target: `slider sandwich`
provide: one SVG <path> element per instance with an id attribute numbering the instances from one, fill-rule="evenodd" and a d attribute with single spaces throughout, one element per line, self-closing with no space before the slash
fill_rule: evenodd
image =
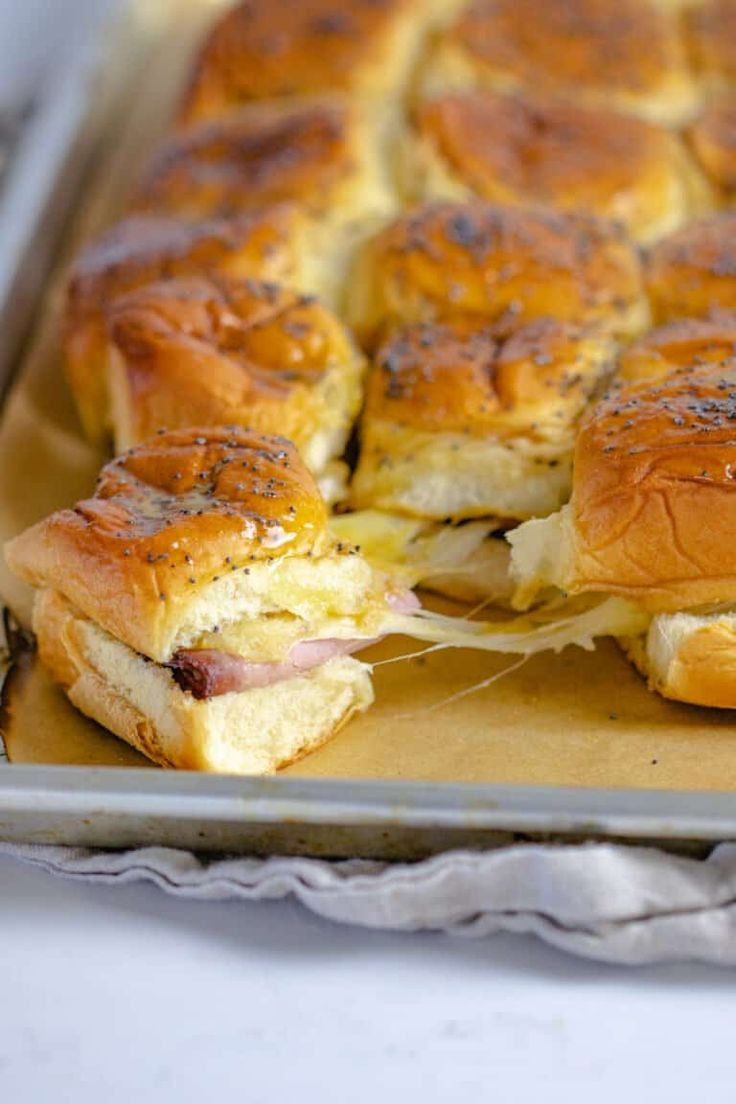
<path id="1" fill-rule="evenodd" d="M 416 605 L 412 595 L 392 585 L 351 548 L 329 534 L 324 503 L 292 444 L 281 438 L 264 436 L 236 427 L 166 432 L 104 466 L 93 497 L 38 523 L 5 546 L 11 569 L 36 589 L 33 623 L 40 658 L 76 707 L 161 765 L 190 769 L 255 774 L 271 772 L 319 746 L 372 701 L 370 669 L 350 654 L 383 634 L 392 617 Z"/>
<path id="2" fill-rule="evenodd" d="M 150 438 L 159 427 L 182 428 L 191 425 L 239 424 L 261 432 L 285 435 L 295 444 L 329 502 L 344 497 L 348 468 L 340 459 L 361 406 L 365 360 L 346 329 L 333 314 L 313 298 L 288 291 L 276 284 L 214 276 L 209 278 L 173 279 L 147 284 L 118 299 L 108 306 L 107 381 L 111 396 L 110 413 L 117 452 Z"/>
<path id="3" fill-rule="evenodd" d="M 508 548 L 502 533 L 521 520 L 557 511 L 570 497 L 572 455 L 578 422 L 588 402 L 611 373 L 615 358 L 615 342 L 597 328 L 539 319 L 506 334 L 497 329 L 459 323 L 426 323 L 400 328 L 378 350 L 370 373 L 360 431 L 360 457 L 350 489 L 350 501 L 356 512 L 335 518 L 334 531 L 357 543 L 374 560 L 403 569 L 411 580 L 459 599 L 501 601 L 509 599 Z"/>
<path id="4" fill-rule="evenodd" d="M 78 255 L 69 273 L 63 323 L 63 339 L 67 377 L 86 436 L 99 444 L 109 436 L 111 428 L 106 373 L 108 350 L 105 310 L 115 298 L 158 279 L 223 274 L 242 279 L 253 278 L 284 283 L 303 290 L 302 265 L 305 220 L 296 207 L 283 204 L 231 217 L 209 217 L 193 223 L 168 215 L 138 215 L 127 218 L 105 231 Z"/>
<path id="5" fill-rule="evenodd" d="M 617 386 L 593 409 L 580 430 L 575 453 L 573 489 L 570 503 L 548 518 L 531 520 L 509 533 L 515 608 L 529 611 L 508 623 L 467 625 L 466 638 L 476 633 L 476 647 L 521 655 L 574 644 L 592 648 L 595 636 L 614 635 L 654 691 L 666 697 L 698 705 L 727 708 L 736 706 L 736 358 L 721 363 L 674 371 L 670 376 Z"/>

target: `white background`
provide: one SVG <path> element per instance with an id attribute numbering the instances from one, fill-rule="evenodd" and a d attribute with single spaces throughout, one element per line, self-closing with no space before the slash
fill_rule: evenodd
<path id="1" fill-rule="evenodd" d="M 288 903 L 187 904 L 167 898 L 152 886 L 87 889 L 0 859 L 0 1104 L 100 1104 L 239 1100 L 245 1104 L 290 1101 L 348 1104 L 465 1101 L 534 1102 L 706 1101 L 732 1104 L 736 1096 L 736 1010 L 733 972 L 692 965 L 629 970 L 576 961 L 525 937 L 506 936 L 478 942 L 433 935 L 398 936 L 333 926 Z M 0 101 L 48 73 L 114 0 L 0 0 Z"/>

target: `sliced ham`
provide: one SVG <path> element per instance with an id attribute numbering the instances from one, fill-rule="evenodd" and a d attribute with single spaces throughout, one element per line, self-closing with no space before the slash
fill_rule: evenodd
<path id="1" fill-rule="evenodd" d="M 232 692 L 240 692 L 268 686 L 297 676 L 324 664 L 338 656 L 349 655 L 378 641 L 371 639 L 349 639 L 328 638 L 300 642 L 293 645 L 285 661 L 258 663 L 214 649 L 191 649 L 179 650 L 167 665 L 180 688 L 191 693 L 196 699 L 201 700 Z M 395 612 L 410 613 L 421 605 L 411 591 L 389 593 L 386 601 Z"/>

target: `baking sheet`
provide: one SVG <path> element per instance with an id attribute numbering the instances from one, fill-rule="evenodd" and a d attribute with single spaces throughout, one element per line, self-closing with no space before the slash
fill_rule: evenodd
<path id="1" fill-rule="evenodd" d="M 332 792 L 343 793 L 348 779 L 402 782 L 402 786 L 374 788 L 373 814 L 381 802 L 380 834 L 397 840 L 408 793 L 418 793 L 408 781 L 477 783 L 472 792 L 445 785 L 434 788 L 434 809 L 458 802 L 468 824 L 483 810 L 485 831 L 498 831 L 501 795 L 523 798 L 524 817 L 516 810 L 515 826 L 623 834 L 645 824 L 649 835 L 683 837 L 694 824 L 674 815 L 693 806 L 688 793 L 672 794 L 666 820 L 640 816 L 649 799 L 642 793 L 635 818 L 624 790 L 733 791 L 736 787 L 736 715 L 670 703 L 651 695 L 611 642 L 604 642 L 594 654 L 571 648 L 558 657 L 540 656 L 483 689 L 465 693 L 507 667 L 509 658 L 448 650 L 383 665 L 381 661 L 422 649 L 418 643 L 401 639 L 385 642 L 365 655 L 375 663 L 376 704 L 322 749 L 285 770 L 277 780 L 238 783 L 261 800 L 264 792 L 274 800 L 301 792 L 310 779 L 336 779 Z M 225 838 L 211 827 L 226 814 L 202 820 L 192 796 L 218 795 L 225 780 L 182 775 L 174 836 L 163 813 L 156 819 L 150 780 L 165 777 L 140 755 L 76 713 L 31 660 L 13 676 L 12 716 L 4 718 L 8 749 L 13 764 L 128 767 L 145 770 L 112 772 L 121 779 L 115 816 L 97 808 L 91 818 L 80 815 L 94 774 L 88 771 L 42 772 L 21 765 L 4 772 L 0 792 L 0 836 L 122 843 L 134 838 L 186 843 L 200 823 L 204 843 L 215 846 Z M 81 437 L 63 379 L 57 344 L 60 276 L 50 281 L 34 340 L 5 409 L 0 432 L 0 539 L 4 540 L 49 511 L 90 493 L 102 458 Z M 215 5 L 193 0 L 158 0 L 134 4 L 131 10 L 140 45 L 127 94 L 126 109 L 97 158 L 97 169 L 81 195 L 60 263 L 60 272 L 81 242 L 115 217 L 139 166 L 163 128 L 194 42 Z M 3 562 L 0 566 L 0 594 L 25 621 L 30 609 L 28 590 L 10 576 Z M 26 804 L 37 786 L 66 810 L 62 821 L 40 817 Z M 582 806 L 572 791 L 550 790 L 548 786 L 597 787 L 609 791 L 605 814 L 592 825 L 590 809 L 601 807 L 598 790 Z M 723 796 L 716 821 L 703 817 L 700 834 L 711 839 L 736 834 L 733 823 L 723 818 Z M 442 817 L 424 807 L 424 850 L 440 845 Z M 137 778 L 149 799 L 145 821 L 135 799 Z M 295 836 L 290 847 L 316 848 L 314 831 L 307 841 Z M 327 852 L 340 854 L 333 823 Z M 366 853 L 385 853 L 374 837 Z M 347 850 L 357 850 L 354 823 Z M 321 815 L 310 805 L 312 828 Z M 240 839 L 237 832 L 226 839 L 230 848 Z M 18 779 L 17 802 L 13 797 L 12 776 Z M 173 786 L 167 776 L 160 797 Z M 300 820 L 292 806 L 291 826 Z M 468 806 L 456 795 L 468 792 Z"/>

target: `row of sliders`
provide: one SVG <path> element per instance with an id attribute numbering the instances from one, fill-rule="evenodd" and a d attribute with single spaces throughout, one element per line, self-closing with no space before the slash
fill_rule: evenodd
<path id="1" fill-rule="evenodd" d="M 352 654 L 390 632 L 442 644 L 525 654 L 615 635 L 660 693 L 712 706 L 736 705 L 729 672 L 728 510 L 736 337 L 735 189 L 733 2 L 478 0 L 473 3 L 407 0 L 294 0 L 287 16 L 268 0 L 246 0 L 221 17 L 200 52 L 172 134 L 156 152 L 131 198 L 129 215 L 84 251 L 71 273 L 64 330 L 68 377 L 87 436 L 121 454 L 103 469 L 95 496 L 38 524 L 7 547 L 11 567 L 37 589 L 35 624 L 41 658 L 77 707 L 164 765 L 252 773 L 273 771 L 320 744 L 372 699 L 369 667 Z M 462 600 L 506 607 L 505 617 L 451 618 L 423 609 L 412 592 L 418 584 Z"/>

